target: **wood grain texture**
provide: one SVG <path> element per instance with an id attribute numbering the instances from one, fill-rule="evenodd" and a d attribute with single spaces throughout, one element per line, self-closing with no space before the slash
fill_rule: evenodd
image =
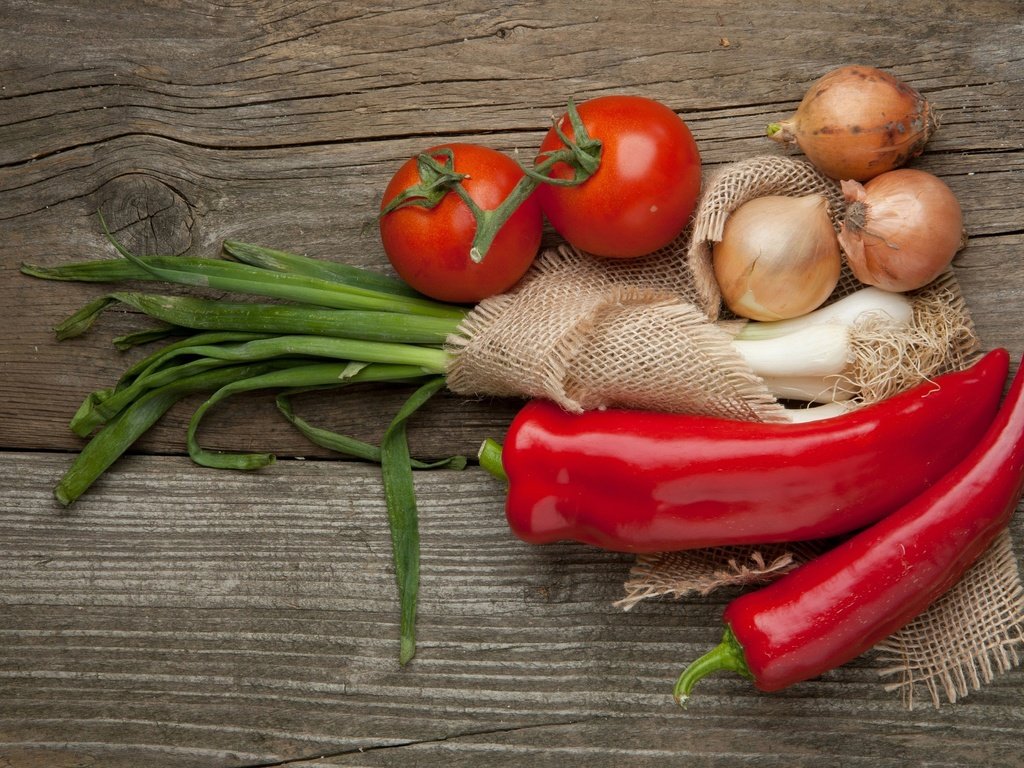
<path id="1" fill-rule="evenodd" d="M 0 701 L 0 755 L 38 753 L 44 766 L 57 745 L 104 765 L 261 765 L 330 755 L 311 764 L 360 765 L 524 765 L 654 765 L 672 758 L 704 765 L 729 765 L 749 759 L 771 766 L 843 762 L 850 765 L 966 765 L 981 753 L 987 765 L 1014 765 L 1019 737 L 1019 674 L 1008 675 L 954 707 L 904 712 L 893 695 L 883 692 L 870 657 L 779 695 L 763 696 L 740 678 L 712 677 L 685 713 L 671 702 L 670 685 L 681 665 L 715 642 L 726 593 L 692 601 L 644 603 L 627 614 L 615 607 L 630 558 L 569 544 L 532 549 L 512 539 L 503 523 L 500 486 L 479 470 L 420 473 L 423 573 L 417 658 L 403 670 L 395 664 L 397 611 L 379 480 L 375 468 L 336 462 L 284 462 L 258 476 L 195 470 L 184 458 L 134 457 L 109 476 L 70 513 L 59 510 L 46 493 L 64 464 L 61 457 L 7 453 L 0 468 L 11 484 L 0 506 L 1 682 L 5 695 Z"/>
<path id="2" fill-rule="evenodd" d="M 131 311 L 110 311 L 87 336 L 58 344 L 49 329 L 106 287 L 36 281 L 17 273 L 21 262 L 49 264 L 112 255 L 95 218 L 101 208 L 117 236 L 135 251 L 210 256 L 230 237 L 389 271 L 372 221 L 382 188 L 399 163 L 432 144 L 458 138 L 529 156 L 568 98 L 629 91 L 657 98 L 682 114 L 695 134 L 708 170 L 751 154 L 783 152 L 762 136 L 765 124 L 792 112 L 810 81 L 839 64 L 857 61 L 887 68 L 923 91 L 942 116 L 942 126 L 917 165 L 947 180 L 963 204 L 970 242 L 955 266 L 983 342 L 1024 356 L 1024 22 L 1019 1 L 879 3 L 711 0 L 635 4 L 351 3 L 148 0 L 103 8 L 82 0 L 0 2 L 0 435 L 0 766 L 82 766 L 457 765 L 716 766 L 1017 766 L 1023 736 L 1020 669 L 952 707 L 906 711 L 881 687 L 870 656 L 777 696 L 759 695 L 740 679 L 713 677 L 689 711 L 675 709 L 667 692 L 681 665 L 715 641 L 726 595 L 616 609 L 630 559 L 571 545 L 533 549 L 511 540 L 501 516 L 501 489 L 478 469 L 417 474 L 423 533 L 419 655 L 406 669 L 397 668 L 397 610 L 382 496 L 376 468 L 337 460 L 294 433 L 264 395 L 239 397 L 218 407 L 203 424 L 205 446 L 278 451 L 283 461 L 256 475 L 201 470 L 183 458 L 183 434 L 195 400 L 177 407 L 68 513 L 58 508 L 49 491 L 81 443 L 66 427 L 82 396 L 113 381 L 141 352 L 117 353 L 108 340 L 146 323 Z M 518 403 L 443 396 L 417 416 L 410 433 L 414 451 L 425 456 L 474 452 L 483 436 L 501 437 Z M 359 389 L 340 397 L 308 395 L 297 408 L 318 423 L 370 439 L 378 436 L 405 392 Z M 1019 559 L 1024 533 L 1019 513 L 1013 528 Z"/>

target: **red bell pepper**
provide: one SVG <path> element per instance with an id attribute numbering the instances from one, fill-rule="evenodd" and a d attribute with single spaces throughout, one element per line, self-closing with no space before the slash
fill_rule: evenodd
<path id="1" fill-rule="evenodd" d="M 675 687 L 676 699 L 683 702 L 698 679 L 717 669 L 731 669 L 752 678 L 757 689 L 771 692 L 817 676 L 855 658 L 906 624 L 952 587 L 1007 526 L 1024 490 L 1024 367 L 1019 367 L 1005 400 L 989 430 L 965 458 L 927 490 L 884 519 L 762 589 L 741 596 L 730 603 L 722 616 L 727 628 L 721 644 L 686 668 Z"/>
<path id="2" fill-rule="evenodd" d="M 818 539 L 846 533 L 868 525 L 913 498 L 951 469 L 982 436 L 996 413 L 1009 366 L 1006 350 L 995 350 L 964 371 L 944 375 L 891 398 L 832 419 L 800 424 L 767 424 L 685 415 L 611 409 L 571 415 L 548 401 L 531 401 L 513 419 L 503 448 L 494 444 L 481 452 L 481 464 L 509 480 L 506 516 L 513 533 L 529 543 L 570 539 L 612 550 L 642 553 L 726 545 Z"/>

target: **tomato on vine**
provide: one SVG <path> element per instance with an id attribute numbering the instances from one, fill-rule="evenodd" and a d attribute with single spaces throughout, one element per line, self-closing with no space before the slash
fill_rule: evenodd
<path id="1" fill-rule="evenodd" d="M 508 290 L 523 276 L 535 258 L 540 245 L 543 221 L 538 199 L 532 194 L 534 185 L 522 183 L 526 174 L 514 160 L 496 150 L 473 144 L 453 143 L 434 147 L 404 163 L 393 176 L 383 195 L 379 225 L 384 251 L 399 276 L 413 288 L 436 300 L 469 304 Z M 501 220 L 495 218 L 494 209 L 506 202 Z"/>
<path id="2" fill-rule="evenodd" d="M 671 243 L 686 226 L 695 207 L 701 184 L 701 161 L 696 142 L 684 121 L 667 106 L 647 98 L 629 95 L 613 95 L 590 100 L 573 107 L 549 130 L 541 145 L 535 170 L 543 175 L 537 193 L 544 213 L 557 232 L 575 247 L 601 257 L 632 258 L 650 253 Z M 549 162 L 553 159 L 568 156 L 569 162 Z"/>
<path id="3" fill-rule="evenodd" d="M 380 229 L 385 252 L 400 277 L 415 289 L 437 300 L 470 304 L 513 287 L 532 264 L 540 244 L 543 214 L 566 241 L 582 250 L 601 257 L 635 258 L 665 247 L 681 234 L 694 210 L 701 186 L 701 161 L 697 146 L 685 122 L 665 105 L 641 96 L 618 95 L 595 98 L 577 107 L 570 101 L 567 113 L 547 132 L 533 168 L 527 169 L 495 150 L 472 144 L 443 144 L 407 161 L 391 179 L 381 204 Z"/>

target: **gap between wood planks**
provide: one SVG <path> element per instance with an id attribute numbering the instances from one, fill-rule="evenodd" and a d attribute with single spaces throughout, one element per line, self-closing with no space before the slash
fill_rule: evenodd
<path id="1" fill-rule="evenodd" d="M 466 737 L 485 736 L 497 734 L 522 732 L 552 727 L 574 726 L 585 722 L 579 718 L 538 724 L 469 730 L 428 739 L 412 740 L 351 748 L 334 752 L 316 754 L 286 759 L 281 761 L 242 764 L 235 768 L 279 768 L 300 765 L 305 762 L 328 760 L 345 756 L 413 746 L 442 743 Z"/>

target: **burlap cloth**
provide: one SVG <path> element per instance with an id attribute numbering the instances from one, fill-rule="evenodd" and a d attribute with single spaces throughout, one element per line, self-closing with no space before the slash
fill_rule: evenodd
<path id="1" fill-rule="evenodd" d="M 728 213 L 750 198 L 771 194 L 822 194 L 829 200 L 832 219 L 838 225 L 845 207 L 838 185 L 801 160 L 765 155 L 725 166 L 708 178 L 691 228 L 674 244 L 645 258 L 627 261 L 597 259 L 567 246 L 547 250 L 514 291 L 482 301 L 450 339 L 449 389 L 459 394 L 550 398 L 572 412 L 609 406 L 696 413 L 753 421 L 775 421 L 784 418 L 783 406 L 733 349 L 730 340 L 743 322 L 724 311 L 710 265 L 711 243 L 720 239 Z M 887 689 L 898 691 L 909 709 L 923 687 L 936 707 L 945 699 L 952 702 L 1020 663 L 1024 634 L 1024 590 L 1008 533 L 1004 534 L 958 585 L 927 611 L 871 652 Z M 953 270 L 912 295 L 915 316 L 911 328 L 900 331 L 865 324 L 854 333 L 852 358 L 840 384 L 858 391 L 857 405 L 875 402 L 937 374 L 962 368 L 978 357 L 981 347 Z M 646 598 L 703 595 L 717 589 L 766 582 L 813 556 L 823 545 L 813 542 L 786 546 L 734 547 L 639 556 L 625 585 L 626 596 L 617 604 L 627 610 Z M 861 287 L 845 267 L 832 301 Z"/>

